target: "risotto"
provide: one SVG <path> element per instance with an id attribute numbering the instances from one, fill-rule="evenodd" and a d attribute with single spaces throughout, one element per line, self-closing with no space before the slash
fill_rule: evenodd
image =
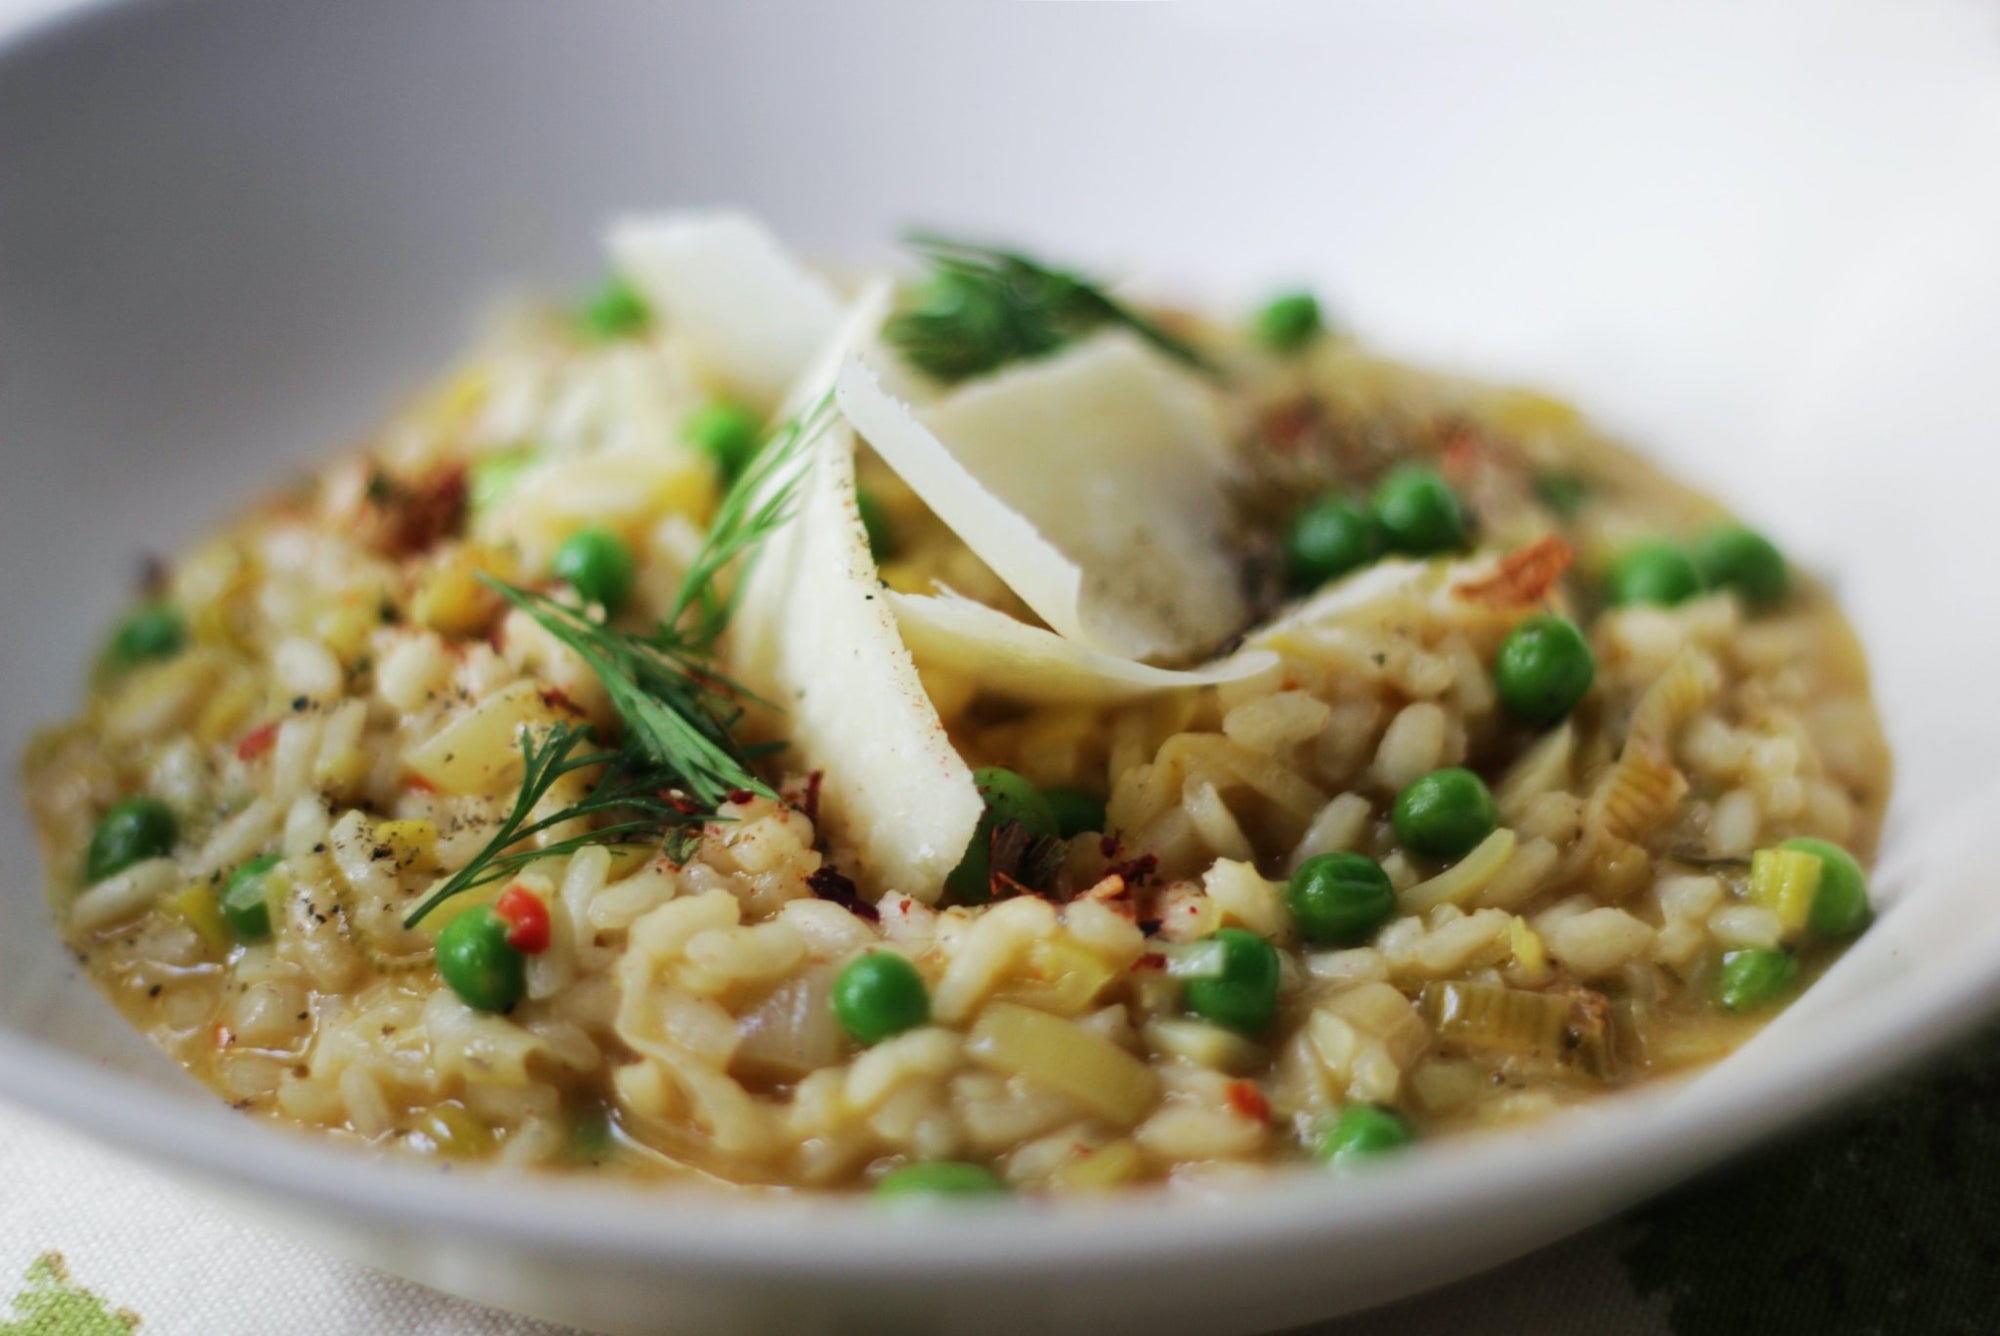
<path id="1" fill-rule="evenodd" d="M 752 219 L 709 213 L 632 218 L 609 231 L 610 283 L 583 310 L 512 310 L 438 383 L 359 447 L 146 573 L 93 670 L 82 714 L 35 739 L 23 771 L 67 945 L 135 1026 L 246 1113 L 417 1156 L 772 1188 L 1061 1195 L 1379 1157 L 1415 1140 L 1516 1121 L 1714 1059 L 1741 1043 L 1870 921 L 1867 873 L 1890 772 L 1859 646 L 1828 594 L 1753 530 L 1604 439 L 1563 402 L 1399 365 L 1328 325 L 1306 293 L 1229 323 L 1134 307 L 1084 278 L 1011 252 L 919 237 L 920 270 L 848 284 L 808 270 Z"/>

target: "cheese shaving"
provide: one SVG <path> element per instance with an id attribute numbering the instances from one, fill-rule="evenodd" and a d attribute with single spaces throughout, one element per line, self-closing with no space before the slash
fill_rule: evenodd
<path id="1" fill-rule="evenodd" d="M 1240 654 L 1198 670 L 1166 669 L 1107 654 L 1033 626 L 944 588 L 935 595 L 886 593 L 907 646 L 924 666 L 948 669 L 978 683 L 982 689 L 1023 701 L 1052 702 L 1099 702 L 1173 689 L 1196 687 L 1251 676 L 1277 663 L 1277 656 L 1261 650 Z"/>
<path id="2" fill-rule="evenodd" d="M 797 767 L 821 773 L 818 820 L 859 862 L 847 870 L 865 883 L 932 903 L 972 838 L 983 807 L 970 769 L 952 745 L 901 638 L 878 575 L 856 504 L 854 436 L 838 421 L 811 448 L 791 518 L 768 538 L 746 580 L 728 644 L 732 671 L 745 685 L 784 711 L 783 729 Z M 848 350 L 872 336 L 887 308 L 887 290 L 864 291 L 784 401 L 807 408 L 824 395 Z"/>
<path id="3" fill-rule="evenodd" d="M 605 243 L 616 267 L 664 317 L 670 336 L 682 341 L 695 361 L 718 388 L 760 411 L 771 411 L 833 334 L 841 318 L 841 302 L 825 282 L 798 263 L 763 225 L 748 216 L 731 212 L 670 212 L 618 220 L 610 229 Z"/>
<path id="4" fill-rule="evenodd" d="M 1225 541 L 1230 456 L 1205 392 L 1130 334 L 1119 330 L 971 384 L 918 414 L 889 395 L 858 360 L 844 366 L 837 381 L 839 404 L 851 423 L 937 514 L 1055 633 L 1103 653 L 1132 659 L 1189 657 L 1239 631 L 1250 612 Z"/>

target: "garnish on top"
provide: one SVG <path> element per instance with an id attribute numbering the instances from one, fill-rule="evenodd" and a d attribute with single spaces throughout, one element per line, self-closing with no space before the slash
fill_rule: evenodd
<path id="1" fill-rule="evenodd" d="M 907 362 L 936 379 L 950 384 L 995 370 L 1011 362 L 1046 354 L 1106 325 L 1127 327 L 1163 353 L 1210 374 L 1216 369 L 1198 350 L 1154 320 L 1110 295 L 1101 285 L 1077 273 L 1050 267 L 1017 251 L 974 244 L 919 231 L 907 239 L 929 262 L 933 271 L 886 324 L 885 336 Z"/>
<path id="2" fill-rule="evenodd" d="M 512 874 L 528 863 L 596 844 L 629 844 L 700 828 L 734 793 L 776 797 L 752 764 L 779 745 L 746 746 L 732 734 L 748 692 L 717 669 L 713 654 L 736 606 L 735 592 L 722 589 L 724 575 L 734 571 L 737 587 L 763 541 L 788 520 L 811 448 L 833 418 L 830 394 L 785 425 L 730 485 L 702 547 L 683 578 L 666 620 L 645 634 L 617 630 L 584 608 L 482 574 L 480 578 L 582 659 L 604 687 L 625 731 L 617 746 L 578 752 L 594 735 L 589 728 L 560 722 L 542 734 L 522 735 L 523 778 L 511 809 L 485 847 L 406 915 L 405 926 L 414 926 L 448 899 Z M 537 818 L 540 803 L 564 776 L 599 767 L 603 774 L 586 798 Z M 609 824 L 535 848 L 520 848 L 523 841 L 578 819 L 605 819 Z"/>

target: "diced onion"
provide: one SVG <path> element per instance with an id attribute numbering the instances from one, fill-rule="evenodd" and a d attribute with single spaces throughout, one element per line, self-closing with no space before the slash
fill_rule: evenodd
<path id="1" fill-rule="evenodd" d="M 1108 1123 L 1129 1128 L 1143 1118 L 1159 1100 L 1159 1079 L 1146 1063 L 1106 1039 L 1061 1018 L 1013 1004 L 998 1002 L 987 1007 L 972 1031 L 966 1051 L 983 1066 L 1008 1076 L 1017 1076 L 1068 1097 Z"/>

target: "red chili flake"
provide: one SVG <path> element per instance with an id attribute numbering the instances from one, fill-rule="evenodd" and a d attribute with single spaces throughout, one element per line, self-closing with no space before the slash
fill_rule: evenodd
<path id="1" fill-rule="evenodd" d="M 1539 601 L 1574 560 L 1574 551 L 1557 536 L 1548 535 L 1506 555 L 1492 574 L 1455 585 L 1452 592 L 1461 599 L 1493 608 L 1521 607 Z"/>
<path id="2" fill-rule="evenodd" d="M 1470 481 L 1484 448 L 1484 442 L 1477 432 L 1469 427 L 1460 426 L 1451 430 L 1445 442 L 1440 457 L 1440 469 L 1447 478 L 1455 484 L 1462 485 Z"/>
<path id="3" fill-rule="evenodd" d="M 1114 834 L 1107 833 L 1100 837 L 1099 846 L 1100 856 L 1108 860 L 1117 858 L 1121 848 L 1120 839 Z"/>
<path id="4" fill-rule="evenodd" d="M 1237 1080 L 1229 1083 L 1224 1090 L 1225 1098 L 1233 1112 L 1247 1119 L 1260 1122 L 1269 1122 L 1271 1111 L 1268 1101 L 1261 1090 L 1253 1082 L 1246 1080 Z"/>
<path id="5" fill-rule="evenodd" d="M 407 786 L 411 791 L 427 795 L 438 793 L 437 787 L 421 775 L 412 774 L 407 777 Z"/>
<path id="6" fill-rule="evenodd" d="M 525 954 L 539 954 L 548 948 L 551 938 L 551 923 L 548 908 L 541 898 L 524 886 L 517 884 L 506 889 L 494 902 L 494 914 L 509 926 L 505 938 L 508 944 Z"/>
<path id="7" fill-rule="evenodd" d="M 690 797 L 673 790 L 662 789 L 658 795 L 661 800 L 680 814 L 689 815 L 698 813 L 702 810 L 700 804 Z"/>
<path id="8" fill-rule="evenodd" d="M 408 557 L 428 550 L 462 530 L 468 494 L 467 470 L 463 464 L 441 465 L 421 478 L 405 481 L 377 471 L 370 477 L 367 500 L 373 513 L 364 522 L 363 539 L 385 556 Z"/>
<path id="9" fill-rule="evenodd" d="M 737 804 L 746 804 L 752 802 L 757 795 L 748 789 L 731 789 L 726 796 L 729 802 Z"/>
<path id="10" fill-rule="evenodd" d="M 1317 401 L 1306 395 L 1277 404 L 1265 411 L 1258 424 L 1259 436 L 1274 447 L 1289 451 L 1300 449 L 1311 437 L 1322 421 L 1322 409 Z"/>
<path id="11" fill-rule="evenodd" d="M 807 876 L 808 887 L 818 898 L 840 905 L 864 920 L 872 922 L 879 921 L 879 912 L 875 906 L 860 899 L 855 883 L 828 863 Z"/>
<path id="12" fill-rule="evenodd" d="M 581 715 L 583 711 L 565 691 L 555 686 L 544 686 L 538 690 L 539 699 L 548 707 L 573 714 Z M 500 633 L 496 630 L 496 642 Z M 496 643 L 496 648 L 501 647 Z"/>
<path id="13" fill-rule="evenodd" d="M 823 770 L 814 770 L 808 775 L 801 809 L 809 821 L 817 824 L 819 817 L 820 798 L 824 774 Z"/>
<path id="14" fill-rule="evenodd" d="M 1149 853 L 1127 861 L 1115 864 L 1104 871 L 1104 877 L 1118 876 L 1129 885 L 1135 885 L 1143 882 L 1156 873 L 1159 861 L 1156 855 Z"/>
<path id="15" fill-rule="evenodd" d="M 270 721 L 248 732 L 238 743 L 235 750 L 238 759 L 246 763 L 254 760 L 268 752 L 274 744 L 279 728 L 278 721 Z"/>
<path id="16" fill-rule="evenodd" d="M 989 892 L 992 899 L 996 900 L 1023 897 L 1038 897 L 1039 893 L 1033 888 L 1010 875 L 996 870 L 991 873 L 989 879 Z"/>

